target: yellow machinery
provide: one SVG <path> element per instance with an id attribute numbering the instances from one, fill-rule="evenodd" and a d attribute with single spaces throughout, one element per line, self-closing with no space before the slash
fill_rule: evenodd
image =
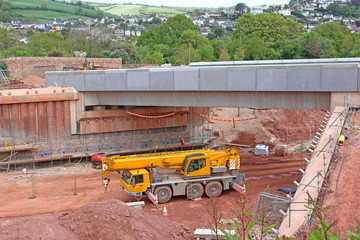
<path id="1" fill-rule="evenodd" d="M 193 199 L 201 197 L 205 191 L 207 197 L 216 197 L 220 195 L 222 190 L 226 190 L 232 187 L 238 191 L 245 193 L 244 182 L 244 174 L 239 171 L 240 167 L 240 158 L 238 152 L 233 149 L 216 150 L 206 149 L 181 151 L 123 156 L 116 155 L 102 158 L 103 182 L 106 189 L 109 183 L 109 171 L 122 171 L 122 175 L 120 179 L 121 186 L 130 195 L 137 196 L 148 195 L 151 200 L 156 200 L 160 203 L 164 203 L 170 200 L 172 196 L 187 195 L 188 198 Z M 156 172 L 156 167 L 176 169 L 176 172 L 165 173 L 161 174 Z"/>

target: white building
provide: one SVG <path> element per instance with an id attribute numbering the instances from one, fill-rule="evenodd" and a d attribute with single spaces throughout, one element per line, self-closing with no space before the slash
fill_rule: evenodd
<path id="1" fill-rule="evenodd" d="M 251 14 L 255 15 L 263 13 L 263 9 L 259 8 L 251 8 L 250 11 Z"/>
<path id="2" fill-rule="evenodd" d="M 287 8 L 285 10 L 285 8 L 280 10 L 277 12 L 281 15 L 286 16 L 290 16 L 291 14 L 291 9 Z"/>

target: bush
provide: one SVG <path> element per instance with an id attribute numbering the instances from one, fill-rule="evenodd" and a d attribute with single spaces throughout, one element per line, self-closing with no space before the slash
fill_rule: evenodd
<path id="1" fill-rule="evenodd" d="M 7 62 L 0 62 L 0 67 L 4 72 L 7 77 L 10 77 L 7 64 L 5 63 Z"/>
<path id="2" fill-rule="evenodd" d="M 57 51 L 50 51 L 52 52 L 48 53 L 48 57 L 62 57 L 63 55 L 61 52 Z"/>

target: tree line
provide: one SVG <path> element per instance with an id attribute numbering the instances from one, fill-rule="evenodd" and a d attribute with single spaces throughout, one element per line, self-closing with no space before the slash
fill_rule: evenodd
<path id="1" fill-rule="evenodd" d="M 191 20 L 181 14 L 171 17 L 159 26 L 155 25 L 142 32 L 135 45 L 127 42 L 114 41 L 113 30 L 101 25 L 92 27 L 90 31 L 75 31 L 69 23 L 61 34 L 53 33 L 27 33 L 30 37 L 28 44 L 21 44 L 18 40 L 19 36 L 13 29 L 0 28 L 0 54 L 1 58 L 15 56 L 73 56 L 75 51 L 85 51 L 88 57 L 122 58 L 124 63 L 135 64 L 157 64 L 170 63 L 174 65 L 186 65 L 190 62 L 209 61 L 269 60 L 274 59 L 342 58 L 347 57 L 360 57 L 360 39 L 358 34 L 352 33 L 346 26 L 335 23 L 328 23 L 320 25 L 310 32 L 306 31 L 302 24 L 274 13 L 264 13 L 256 15 L 246 13 L 238 18 L 233 31 L 225 31 L 220 27 L 215 28 L 207 37 L 200 34 L 199 29 Z"/>

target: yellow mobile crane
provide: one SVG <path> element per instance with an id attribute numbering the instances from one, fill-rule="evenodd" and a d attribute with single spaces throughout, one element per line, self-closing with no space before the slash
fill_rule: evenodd
<path id="1" fill-rule="evenodd" d="M 102 162 L 103 182 L 106 190 L 109 183 L 109 171 L 123 171 L 120 180 L 121 187 L 129 194 L 135 196 L 147 195 L 153 202 L 155 198 L 160 203 L 165 203 L 169 201 L 172 196 L 187 195 L 188 199 L 193 199 L 201 197 L 205 191 L 206 195 L 211 198 L 219 196 L 223 190 L 227 190 L 231 187 L 245 195 L 245 188 L 244 181 L 245 177 L 243 173 L 239 171 L 240 167 L 240 158 L 237 150 L 233 149 L 214 150 L 208 149 L 199 149 L 201 150 L 180 151 L 123 156 L 118 155 L 101 158 Z M 171 168 L 176 170 L 176 172 L 159 174 L 156 170 L 156 167 Z"/>

